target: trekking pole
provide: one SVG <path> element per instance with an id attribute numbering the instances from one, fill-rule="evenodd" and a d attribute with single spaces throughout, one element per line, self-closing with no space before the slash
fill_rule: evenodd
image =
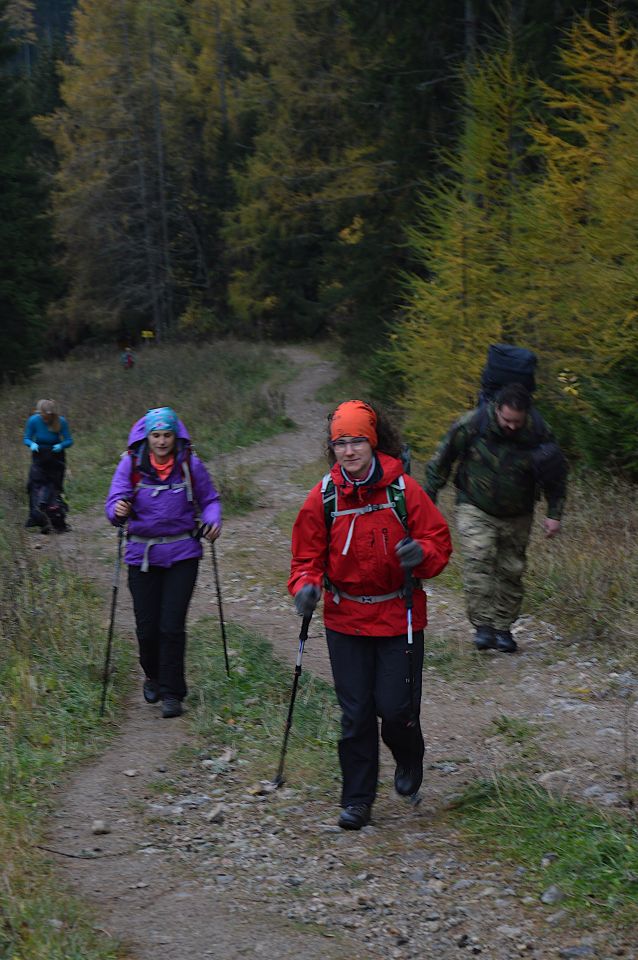
<path id="1" fill-rule="evenodd" d="M 283 775 L 285 756 L 290 732 L 292 724 L 292 719 L 294 706 L 299 680 L 302 670 L 302 661 L 304 646 L 307 639 L 309 626 L 312 618 L 312 614 L 303 617 L 302 624 L 299 636 L 299 645 L 289 706 L 279 764 L 277 772 L 272 782 L 275 788 L 279 787 L 285 782 Z"/>
<path id="2" fill-rule="evenodd" d="M 118 529 L 116 562 L 113 577 L 111 611 L 107 642 L 103 675 L 101 702 L 99 713 L 100 718 L 104 716 L 107 689 L 111 657 L 113 632 L 118 589 L 124 531 L 123 523 Z"/>
<path id="3" fill-rule="evenodd" d="M 414 732 L 418 725 L 418 718 L 416 714 L 415 705 L 414 689 L 415 685 L 413 651 L 413 625 L 412 621 L 413 605 L 413 591 L 414 583 L 411 569 L 407 569 L 405 575 L 404 593 L 407 618 L 407 634 L 409 682 L 410 712 L 410 718 L 407 728 Z M 413 806 L 417 806 L 420 802 L 420 795 L 418 790 L 408 799 Z"/>
<path id="4" fill-rule="evenodd" d="M 405 575 L 404 594 L 407 618 L 407 634 L 408 656 L 409 680 L 410 713 L 411 717 L 409 724 L 410 727 L 416 727 L 416 719 L 414 715 L 414 674 L 413 651 L 413 626 L 412 622 L 413 602 L 413 582 L 411 569 L 407 569 Z"/>
<path id="5" fill-rule="evenodd" d="M 227 676 L 230 680 L 230 673 L 225 624 L 223 613 L 221 592 L 216 552 L 214 541 L 211 541 L 211 554 L 217 595 L 219 615 L 225 661 L 225 665 Z"/>

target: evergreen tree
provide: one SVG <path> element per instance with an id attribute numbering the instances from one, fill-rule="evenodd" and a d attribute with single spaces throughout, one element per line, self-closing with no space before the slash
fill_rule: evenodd
<path id="1" fill-rule="evenodd" d="M 57 321 L 72 341 L 87 327 L 107 329 L 153 327 L 158 337 L 173 329 L 184 289 L 189 283 L 194 242 L 188 230 L 184 199 L 175 187 L 175 159 L 166 119 L 177 112 L 173 102 L 179 89 L 174 80 L 172 62 L 182 34 L 177 8 L 172 0 L 81 0 L 75 13 L 71 63 L 62 65 L 62 107 L 41 121 L 41 127 L 54 142 L 60 165 L 56 178 L 55 206 L 58 237 L 64 248 L 63 262 L 70 280 L 69 294 L 58 310 Z M 179 141 L 177 150 L 188 151 L 188 143 Z"/>
<path id="2" fill-rule="evenodd" d="M 46 327 L 44 313 L 47 300 L 53 292 L 54 278 L 49 262 L 51 241 L 46 214 L 46 192 L 32 160 L 36 139 L 35 131 L 31 124 L 23 82 L 16 77 L 11 68 L 14 56 L 13 47 L 8 43 L 6 26 L 0 16 L 0 261 L 2 265 L 0 275 L 0 379 L 15 379 L 28 373 L 43 354 Z M 0 3 L 0 15 L 4 5 Z"/>
<path id="3" fill-rule="evenodd" d="M 250 13 L 255 61 L 241 92 L 246 111 L 255 112 L 255 103 L 259 106 L 253 152 L 234 177 L 238 203 L 229 216 L 226 234 L 233 270 L 229 292 L 230 303 L 244 330 L 258 335 L 309 336 L 325 329 L 330 314 L 343 304 L 342 281 L 346 265 L 365 232 L 365 205 L 384 182 L 384 165 L 371 160 L 371 150 L 352 119 L 348 101 L 356 92 L 357 64 L 347 21 L 341 15 L 336 0 L 276 0 L 251 4 Z"/>
<path id="4" fill-rule="evenodd" d="M 445 156 L 448 172 L 422 201 L 423 215 L 421 223 L 408 231 L 414 261 L 422 263 L 423 273 L 408 275 L 405 315 L 391 336 L 392 362 L 405 387 L 406 429 L 416 447 L 429 451 L 445 425 L 462 410 L 473 405 L 487 346 L 491 343 L 520 338 L 517 310 L 513 309 L 509 292 L 512 270 L 511 253 L 517 242 L 514 213 L 524 176 L 525 154 L 523 132 L 529 106 L 526 77 L 518 67 L 510 44 L 507 50 L 483 59 L 466 72 L 464 104 L 466 123 L 456 151 Z"/>

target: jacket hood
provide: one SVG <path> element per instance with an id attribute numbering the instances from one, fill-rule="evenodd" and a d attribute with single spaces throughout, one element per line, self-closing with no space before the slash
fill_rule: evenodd
<path id="1" fill-rule="evenodd" d="M 128 439 L 128 446 L 131 447 L 146 439 L 145 424 L 145 417 L 141 417 L 131 428 Z M 178 425 L 177 438 L 190 443 L 190 437 L 182 421 L 178 419 Z"/>
<path id="2" fill-rule="evenodd" d="M 371 484 L 365 485 L 364 489 L 375 489 L 379 487 L 384 487 L 396 481 L 405 471 L 403 464 L 400 460 L 378 451 L 374 452 L 382 471 L 381 476 Z M 331 469 L 330 473 L 333 481 L 340 491 L 346 495 L 362 488 L 353 483 L 346 481 L 343 475 L 340 465 L 336 462 Z"/>

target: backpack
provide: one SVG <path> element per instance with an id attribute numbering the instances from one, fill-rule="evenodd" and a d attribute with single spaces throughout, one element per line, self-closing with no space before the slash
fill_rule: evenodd
<path id="1" fill-rule="evenodd" d="M 30 517 L 45 533 L 53 530 L 57 532 L 67 531 L 66 518 L 68 511 L 68 505 L 52 481 L 47 479 L 39 482 L 32 483 L 29 490 L 30 508 Z"/>
<path id="2" fill-rule="evenodd" d="M 479 396 L 479 405 L 489 402 L 501 388 L 511 383 L 520 383 L 532 394 L 536 388 L 535 374 L 537 362 L 537 357 L 533 352 L 525 348 L 516 347 L 508 344 L 489 345 L 486 365 L 481 374 L 481 390 Z"/>
<path id="3" fill-rule="evenodd" d="M 339 511 L 337 490 L 330 473 L 326 473 L 322 479 L 321 492 L 327 530 L 330 531 L 335 516 L 346 514 L 352 514 L 376 511 L 382 509 L 392 509 L 408 534 L 408 515 L 405 494 L 405 483 L 404 476 L 400 475 L 394 482 L 386 487 L 387 503 L 367 506 L 346 511 Z"/>

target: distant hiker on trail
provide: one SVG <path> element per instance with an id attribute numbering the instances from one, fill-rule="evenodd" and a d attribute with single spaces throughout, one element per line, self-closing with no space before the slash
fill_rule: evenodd
<path id="1" fill-rule="evenodd" d="M 512 383 L 501 388 L 492 400 L 467 413 L 455 422 L 426 468 L 425 490 L 434 501 L 449 477 L 453 464 L 459 461 L 454 481 L 457 488 L 457 525 L 464 561 L 464 586 L 468 617 L 475 629 L 475 644 L 478 650 L 494 649 L 508 654 L 518 650 L 510 629 L 519 614 L 523 596 L 522 579 L 526 564 L 526 553 L 531 531 L 535 502 L 541 489 L 547 501 L 547 514 L 543 521 L 545 536 L 550 538 L 559 533 L 566 493 L 567 464 L 549 427 L 532 405 L 531 395 L 521 383 Z"/>
<path id="2" fill-rule="evenodd" d="M 311 490 L 293 526 L 291 574 L 288 585 L 300 617 L 312 615 L 325 586 L 324 621 L 336 693 L 342 710 L 342 735 L 339 746 L 342 781 L 340 828 L 358 830 L 369 822 L 377 790 L 379 749 L 377 717 L 381 717 L 381 736 L 396 761 L 394 784 L 399 795 L 415 798 L 422 783 L 424 744 L 419 720 L 423 655 L 423 630 L 426 624 L 426 596 L 419 579 L 436 577 L 447 564 L 452 549 L 447 523 L 415 480 L 404 474 L 399 437 L 384 416 L 362 400 L 342 402 L 329 420 L 328 457 L 333 466 L 329 474 Z"/>
<path id="3" fill-rule="evenodd" d="M 128 566 L 128 582 L 133 601 L 141 666 L 145 675 L 143 694 L 148 704 L 163 701 L 163 718 L 178 717 L 182 712 L 182 701 L 187 694 L 184 670 L 187 611 L 196 581 L 202 550 L 200 539 L 196 535 L 198 509 L 201 516 L 201 536 L 212 542 L 221 532 L 221 506 L 219 496 L 205 466 L 191 450 L 189 434 L 173 410 L 163 406 L 151 410 L 132 427 L 129 437 L 129 453 L 123 456 L 114 474 L 105 507 L 107 518 L 116 526 L 128 522 L 125 562 Z"/>
<path id="4" fill-rule="evenodd" d="M 68 531 L 65 520 L 68 508 L 63 498 L 63 487 L 65 471 L 65 450 L 74 444 L 66 419 L 58 413 L 55 401 L 48 399 L 42 399 L 37 402 L 34 414 L 27 419 L 22 442 L 32 451 L 32 460 L 28 477 L 29 511 L 26 527 L 40 527 L 45 534 L 52 529 L 58 532 Z"/>
<path id="5" fill-rule="evenodd" d="M 126 347 L 123 351 L 120 356 L 120 362 L 124 369 L 132 369 L 135 364 L 135 358 L 132 350 L 130 347 Z"/>

